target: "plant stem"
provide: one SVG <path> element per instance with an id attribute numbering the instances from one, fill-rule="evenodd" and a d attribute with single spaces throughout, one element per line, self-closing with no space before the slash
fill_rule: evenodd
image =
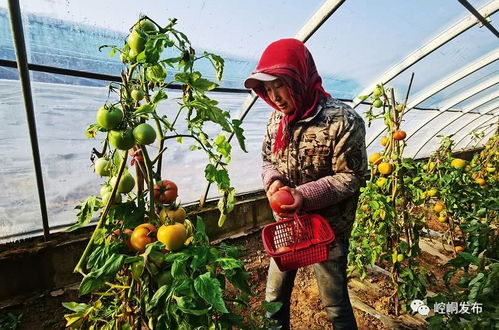
<path id="1" fill-rule="evenodd" d="M 101 215 L 99 220 L 89 241 L 80 259 L 72 272 L 78 272 L 84 276 L 87 275 L 83 271 L 83 264 L 85 263 L 88 256 L 93 247 L 95 239 L 99 230 L 104 223 L 116 195 L 118 188 L 118 184 L 120 180 L 124 170 L 126 166 L 126 163 L 128 154 L 125 150 L 120 166 L 119 172 L 117 176 L 116 184 L 113 188 L 111 195 L 104 210 Z"/>
<path id="2" fill-rule="evenodd" d="M 147 150 L 145 146 L 141 146 L 142 151 L 144 159 L 149 185 L 149 209 L 152 214 L 155 214 L 154 201 L 154 188 L 153 173 L 151 165 L 151 161 L 148 154 Z"/>

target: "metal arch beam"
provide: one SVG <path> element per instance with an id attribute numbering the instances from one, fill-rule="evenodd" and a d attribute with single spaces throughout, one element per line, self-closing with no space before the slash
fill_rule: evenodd
<path id="1" fill-rule="evenodd" d="M 499 47 L 498 49 L 470 65 L 464 69 L 447 77 L 436 83 L 426 90 L 416 96 L 415 100 L 408 104 L 405 113 L 407 113 L 416 107 L 420 103 L 443 89 L 482 67 L 484 63 L 490 64 L 499 58 Z M 471 89 L 454 97 L 444 104 L 439 110 L 441 111 L 445 111 L 451 108 L 457 104 L 490 87 L 498 83 L 499 83 L 499 76 L 495 76 L 483 82 Z M 385 127 L 382 127 L 368 142 L 369 145 L 374 141 L 385 131 Z M 424 125 L 428 122 L 424 122 L 416 131 L 417 132 Z M 414 133 L 409 135 L 409 139 Z M 435 117 L 433 117 L 428 120 L 431 120 Z"/>
<path id="2" fill-rule="evenodd" d="M 25 40 L 24 35 L 20 5 L 18 0 L 8 0 L 11 31 L 15 49 L 18 71 L 23 95 L 27 121 L 36 180 L 42 220 L 44 240 L 48 241 L 50 232 L 49 225 L 47 207 L 43 177 L 37 132 L 36 122 L 28 64 Z"/>
<path id="3" fill-rule="evenodd" d="M 462 69 L 458 70 L 439 81 L 433 84 L 426 89 L 414 96 L 411 101 L 407 104 L 405 112 L 406 113 L 411 110 L 418 105 L 439 92 L 451 85 L 463 79 L 469 75 L 494 62 L 499 59 L 499 47 L 489 53 L 470 64 L 466 67 Z"/>
<path id="4" fill-rule="evenodd" d="M 457 0 L 469 11 L 487 28 L 497 37 L 499 38 L 499 31 L 496 30 L 494 26 L 478 13 L 476 9 L 466 0 Z"/>
<path id="5" fill-rule="evenodd" d="M 386 84 L 411 66 L 419 61 L 440 47 L 453 39 L 480 22 L 472 13 L 437 36 L 422 47 L 410 54 L 403 60 L 388 70 L 361 92 L 360 95 L 370 94 L 376 85 L 376 84 L 381 83 Z M 493 0 L 478 10 L 478 11 L 482 17 L 486 18 L 492 15 L 499 10 L 499 1 Z M 353 101 L 355 108 L 361 101 L 359 98 Z"/>
<path id="6" fill-rule="evenodd" d="M 322 5 L 296 34 L 295 38 L 305 43 L 322 25 L 346 0 L 326 0 Z M 249 111 L 258 99 L 258 97 L 253 91 L 247 97 L 240 109 L 240 120 L 244 120 Z M 211 185 L 212 184 L 208 183 L 204 193 L 200 199 L 200 204 L 201 208 L 205 204 Z M 235 133 L 231 133 L 228 140 L 230 143 Z"/>
<path id="7" fill-rule="evenodd" d="M 466 114 L 487 103 L 499 97 L 499 91 L 495 91 L 497 92 L 492 93 L 481 98 L 474 102 L 464 109 L 456 119 L 461 117 Z M 453 105 L 454 101 L 448 103 L 440 110 L 432 116 L 428 118 L 424 121 L 410 134 L 408 136 L 406 140 L 408 140 L 421 130 L 425 125 L 434 120 L 443 114 L 450 109 L 451 104 L 453 106 L 463 101 L 454 104 Z M 446 122 L 441 126 L 442 130 L 446 125 Z M 499 84 L 499 75 L 497 78 Z M 487 87 L 488 88 L 491 86 Z"/>
<path id="8" fill-rule="evenodd" d="M 466 114 L 477 108 L 478 107 L 470 107 L 467 111 L 462 113 L 457 116 L 452 120 L 450 122 L 446 122 L 438 128 L 436 130 L 417 150 L 414 155 L 415 156 L 436 136 L 443 130 L 450 125 Z M 498 108 L 498 104 L 494 104 L 486 108 L 483 112 L 479 114 L 479 118 L 485 115 L 490 112 L 495 110 Z M 494 97 L 488 100 L 487 102 L 495 98 L 499 98 L 499 92 L 495 93 Z M 461 127 L 464 127 L 473 120 L 472 118 L 471 120 L 466 122 L 467 123 Z"/>

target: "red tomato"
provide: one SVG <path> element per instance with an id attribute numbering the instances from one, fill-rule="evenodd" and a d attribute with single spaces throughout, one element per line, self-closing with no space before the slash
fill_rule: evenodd
<path id="1" fill-rule="evenodd" d="M 154 186 L 154 200 L 166 204 L 174 203 L 178 195 L 178 189 L 175 183 L 171 181 L 167 180 L 163 180 L 158 182 Z"/>
<path id="2" fill-rule="evenodd" d="M 276 192 L 269 198 L 270 206 L 275 212 L 279 213 L 283 213 L 287 210 L 282 209 L 281 206 L 284 205 L 289 205 L 294 203 L 294 199 L 290 192 L 289 192 L 285 190 L 279 190 Z"/>
<path id="3" fill-rule="evenodd" d="M 134 229 L 130 239 L 131 245 L 135 251 L 144 252 L 146 245 L 155 241 L 156 241 L 156 232 L 157 230 L 155 226 L 149 223 L 145 223 L 138 226 Z"/>

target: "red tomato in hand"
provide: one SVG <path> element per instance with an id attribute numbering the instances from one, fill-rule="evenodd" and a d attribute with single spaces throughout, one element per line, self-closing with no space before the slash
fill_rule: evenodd
<path id="1" fill-rule="evenodd" d="M 279 190 L 276 192 L 269 198 L 270 206 L 275 212 L 279 213 L 283 213 L 287 211 L 281 208 L 282 205 L 289 205 L 294 203 L 294 199 L 290 192 L 289 192 L 285 190 Z"/>
<path id="2" fill-rule="evenodd" d="M 160 202 L 166 204 L 174 203 L 178 195 L 178 189 L 175 183 L 171 181 L 167 180 L 163 180 L 158 182 L 158 183 L 154 185 L 154 197 L 155 201 Z"/>

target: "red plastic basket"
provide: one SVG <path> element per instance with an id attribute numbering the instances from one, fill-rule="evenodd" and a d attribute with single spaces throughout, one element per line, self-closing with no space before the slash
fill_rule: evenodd
<path id="1" fill-rule="evenodd" d="M 335 235 L 327 221 L 321 216 L 317 214 L 307 214 L 300 216 L 295 215 L 294 218 L 287 218 L 282 220 L 265 226 L 262 231 L 262 238 L 265 249 L 268 255 L 273 258 L 281 271 L 296 269 L 326 260 L 328 257 L 328 245 L 335 239 Z"/>

